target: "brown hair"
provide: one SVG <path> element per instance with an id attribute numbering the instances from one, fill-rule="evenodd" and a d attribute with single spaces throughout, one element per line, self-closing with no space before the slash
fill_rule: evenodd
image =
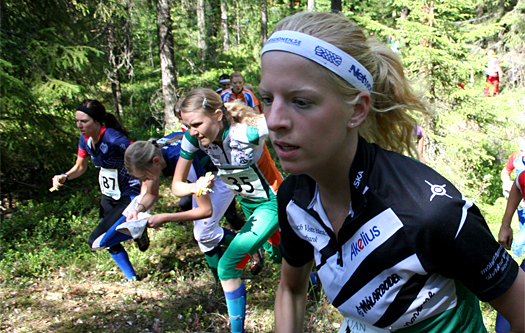
<path id="1" fill-rule="evenodd" d="M 105 107 L 100 101 L 96 100 L 86 99 L 80 104 L 93 112 L 92 118 L 96 121 L 100 123 L 108 128 L 112 128 L 116 130 L 124 135 L 129 139 L 129 133 L 125 128 L 117 119 L 113 114 L 107 112 Z"/>

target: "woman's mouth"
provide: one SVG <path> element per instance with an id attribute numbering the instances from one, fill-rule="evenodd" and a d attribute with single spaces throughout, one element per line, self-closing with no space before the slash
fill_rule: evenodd
<path id="1" fill-rule="evenodd" d="M 273 143 L 276 149 L 279 156 L 282 157 L 291 157 L 293 153 L 299 149 L 299 146 L 297 146 L 284 142 L 274 141 Z"/>
<path id="2" fill-rule="evenodd" d="M 282 150 L 287 151 L 293 150 L 298 148 L 297 146 L 287 145 L 280 144 L 278 145 Z"/>

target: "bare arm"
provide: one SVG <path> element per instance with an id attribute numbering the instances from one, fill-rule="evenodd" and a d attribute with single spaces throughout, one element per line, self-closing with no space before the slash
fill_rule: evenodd
<path id="1" fill-rule="evenodd" d="M 501 296 L 490 302 L 489 303 L 500 313 L 505 317 L 510 324 L 510 328 L 509 333 L 521 333 L 525 332 L 525 272 L 519 268 L 518 276 L 511 287 Z"/>
<path id="2" fill-rule="evenodd" d="M 52 180 L 53 182 L 53 186 L 62 186 L 63 183 L 68 179 L 74 179 L 82 175 L 87 169 L 89 159 L 83 157 L 77 156 L 77 159 L 74 165 L 71 169 L 64 173 L 70 177 L 66 176 L 62 174 L 63 175 L 55 175 Z"/>
<path id="3" fill-rule="evenodd" d="M 505 211 L 499 233 L 498 237 L 498 241 L 505 249 L 510 250 L 512 245 L 513 237 L 513 232 L 511 227 L 511 223 L 513 215 L 522 199 L 522 195 L 519 190 L 515 182 L 513 184 L 510 190 L 508 199 Z"/>
<path id="4" fill-rule="evenodd" d="M 190 171 L 193 160 L 189 160 L 179 156 L 176 166 L 172 183 L 172 193 L 178 197 L 182 197 L 198 193 L 196 187 L 194 183 L 187 183 L 187 178 Z"/>
<path id="5" fill-rule="evenodd" d="M 138 213 L 148 211 L 153 205 L 157 200 L 159 196 L 159 180 L 144 180 L 141 185 L 141 193 L 145 193 L 144 194 L 140 202 L 140 203 L 135 210 L 134 210 L 128 215 L 126 219 L 127 221 L 136 220 L 138 217 Z"/>
<path id="6" fill-rule="evenodd" d="M 501 172 L 501 178 L 503 185 L 503 190 L 506 191 L 510 191 L 510 189 L 512 185 L 512 181 L 510 177 L 511 171 L 507 170 L 507 169 L 505 166 Z"/>
<path id="7" fill-rule="evenodd" d="M 195 197 L 198 207 L 195 208 L 188 211 L 179 212 L 175 213 L 169 213 L 159 214 L 151 216 L 148 220 L 148 227 L 157 228 L 168 222 L 192 221 L 206 218 L 212 216 L 213 212 L 213 208 L 211 200 L 209 195 L 203 195 L 199 197 Z"/>
<path id="8" fill-rule="evenodd" d="M 284 257 L 282 262 L 280 283 L 276 294 L 275 309 L 275 333 L 284 333 L 303 332 L 303 326 L 307 296 L 306 296 L 309 278 L 313 265 L 313 261 L 301 267 L 294 267 L 288 264 Z"/>

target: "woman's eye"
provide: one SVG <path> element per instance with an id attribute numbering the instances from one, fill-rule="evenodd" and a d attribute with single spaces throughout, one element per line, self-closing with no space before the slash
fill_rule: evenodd
<path id="1" fill-rule="evenodd" d="M 300 99 L 296 99 L 295 101 L 294 99 L 294 103 L 298 106 L 301 107 L 305 107 L 310 105 L 311 103 L 305 100 Z"/>
<path id="2" fill-rule="evenodd" d="M 262 100 L 264 104 L 269 105 L 272 103 L 273 99 L 268 97 L 263 97 Z"/>

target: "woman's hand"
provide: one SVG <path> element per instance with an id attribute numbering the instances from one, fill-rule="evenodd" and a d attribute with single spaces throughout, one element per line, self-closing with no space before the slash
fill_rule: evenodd
<path id="1" fill-rule="evenodd" d="M 153 228 L 158 228 L 165 224 L 166 223 L 165 216 L 167 214 L 156 214 L 158 215 L 153 215 L 149 217 L 147 224 L 148 227 Z"/>
<path id="2" fill-rule="evenodd" d="M 60 174 L 62 175 L 55 175 L 52 179 L 52 183 L 54 188 L 57 188 L 64 185 L 61 184 L 65 183 L 65 181 L 69 178 L 64 174 Z"/>
<path id="3" fill-rule="evenodd" d="M 513 239 L 513 231 L 511 227 L 506 225 L 502 225 L 500 229 L 498 237 L 498 241 L 505 249 L 510 250 L 511 248 L 512 243 Z"/>
<path id="4" fill-rule="evenodd" d="M 199 196 L 208 194 L 209 192 L 213 192 L 213 190 L 211 190 L 212 184 L 212 182 L 215 176 L 211 172 L 207 172 L 205 176 L 199 178 L 195 183 L 194 192 L 193 192 L 198 198 Z"/>
<path id="5" fill-rule="evenodd" d="M 138 213 L 139 213 L 136 208 L 135 210 L 131 211 L 128 215 L 127 214 L 126 221 L 133 221 L 138 219 Z"/>

